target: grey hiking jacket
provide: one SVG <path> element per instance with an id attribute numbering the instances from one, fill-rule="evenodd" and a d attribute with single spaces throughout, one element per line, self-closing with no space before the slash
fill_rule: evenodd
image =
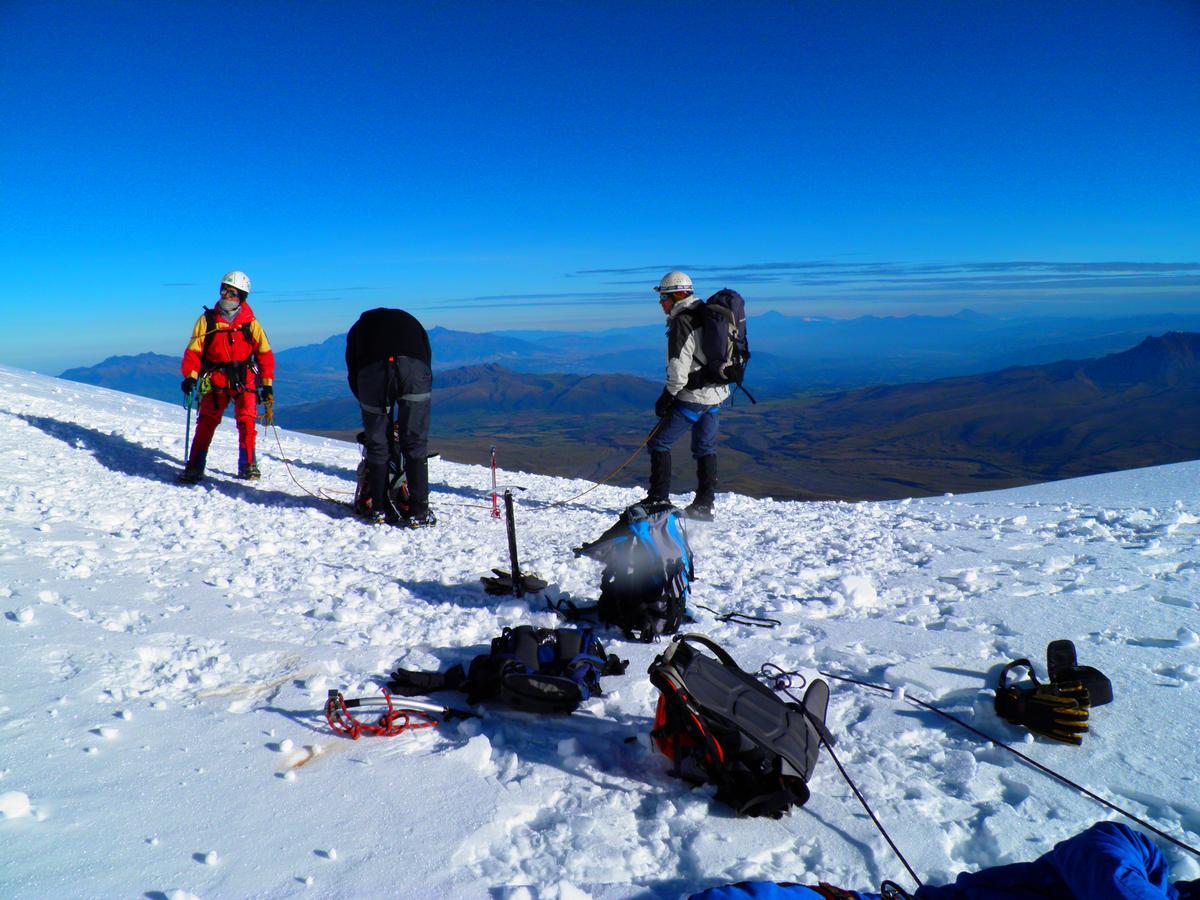
<path id="1" fill-rule="evenodd" d="M 696 317 L 687 313 L 698 305 L 701 301 L 693 295 L 675 304 L 668 316 L 667 334 L 668 338 L 665 390 L 681 401 L 717 406 L 730 396 L 730 388 L 726 385 L 714 385 L 689 389 L 685 387 L 689 374 L 699 370 L 707 360 L 700 345 L 698 323 Z"/>

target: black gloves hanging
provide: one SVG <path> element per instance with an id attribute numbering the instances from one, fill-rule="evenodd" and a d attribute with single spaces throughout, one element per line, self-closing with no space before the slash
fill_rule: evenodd
<path id="1" fill-rule="evenodd" d="M 264 403 L 273 402 L 273 387 L 269 385 L 264 385 L 258 388 L 258 399 Z"/>
<path id="2" fill-rule="evenodd" d="M 1029 659 L 1018 659 L 1005 666 L 999 677 L 995 701 L 996 712 L 1011 723 L 1024 726 L 1033 732 L 1063 743 L 1079 745 L 1088 729 L 1089 713 L 1091 702 L 1088 691 L 1080 681 L 1060 681 L 1050 684 L 1039 683 Z M 1020 667 L 1027 668 L 1033 687 L 1008 686 L 1009 672 Z"/>
<path id="3" fill-rule="evenodd" d="M 184 394 L 190 396 L 194 391 L 197 384 L 197 379 L 192 377 L 185 377 L 181 383 L 181 389 Z"/>
<path id="4" fill-rule="evenodd" d="M 662 418 L 668 414 L 673 406 L 676 398 L 664 388 L 661 394 L 655 403 L 654 410 L 656 416 Z"/>

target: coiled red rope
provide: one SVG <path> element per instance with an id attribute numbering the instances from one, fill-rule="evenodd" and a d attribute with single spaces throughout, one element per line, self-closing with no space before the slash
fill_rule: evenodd
<path id="1" fill-rule="evenodd" d="M 324 710 L 330 728 L 336 733 L 345 735 L 356 741 L 363 734 L 386 737 L 398 736 L 405 731 L 432 727 L 437 724 L 437 719 L 426 711 L 394 707 L 391 696 L 386 689 L 380 688 L 388 707 L 374 725 L 356 719 L 349 711 L 347 701 L 340 692 L 331 691 Z M 361 701 L 351 700 L 349 705 L 358 706 Z"/>

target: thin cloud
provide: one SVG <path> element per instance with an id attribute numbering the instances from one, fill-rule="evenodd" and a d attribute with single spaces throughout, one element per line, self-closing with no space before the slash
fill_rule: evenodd
<path id="1" fill-rule="evenodd" d="M 586 292 L 559 292 L 524 294 L 481 295 L 469 298 L 457 298 L 451 302 L 467 301 L 522 300 L 555 299 L 561 300 L 582 299 L 601 299 L 627 296 L 627 292 L 611 292 L 590 291 Z"/>
<path id="2" fill-rule="evenodd" d="M 594 275 L 632 275 L 660 273 L 670 270 L 682 270 L 708 273 L 713 272 L 744 272 L 782 270 L 793 270 L 805 268 L 834 266 L 839 264 L 820 260 L 801 262 L 775 262 L 742 264 L 727 266 L 684 264 L 645 266 L 626 268 L 595 269 L 579 270 L 573 273 L 568 273 L 567 277 Z"/>
<path id="3" fill-rule="evenodd" d="M 777 262 L 679 267 L 710 282 L 724 282 L 736 285 L 793 285 L 803 287 L 842 288 L 850 292 L 878 291 L 883 292 L 906 291 L 939 293 L 952 290 L 1009 291 L 1020 288 L 1046 290 L 1132 288 L 1194 288 L 1200 262 L 1153 262 L 1105 261 L 1057 262 L 1037 260 L 900 263 L 891 261 L 853 262 L 811 260 L 799 262 Z M 607 285 L 645 285 L 645 279 L 632 277 L 665 271 L 663 266 L 580 270 L 567 277 L 604 275 L 631 276 L 604 280 Z"/>
<path id="4" fill-rule="evenodd" d="M 366 286 L 349 286 L 327 289 L 307 289 L 284 291 L 273 291 L 267 290 L 255 292 L 254 296 L 262 297 L 266 296 L 274 303 L 330 303 L 349 299 L 341 295 L 345 292 L 361 292 L 382 290 L 382 288 Z"/>

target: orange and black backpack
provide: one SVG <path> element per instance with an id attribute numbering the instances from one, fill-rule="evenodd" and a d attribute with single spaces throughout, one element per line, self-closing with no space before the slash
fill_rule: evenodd
<path id="1" fill-rule="evenodd" d="M 733 807 L 739 815 L 779 817 L 793 806 L 802 806 L 810 796 L 807 784 L 815 768 L 822 740 L 833 746 L 835 742 L 824 723 L 829 696 L 828 685 L 820 678 L 810 683 L 801 703 L 787 702 L 763 683 L 740 668 L 730 655 L 713 641 L 697 633 L 678 635 L 649 668 L 651 682 L 660 692 L 652 738 L 658 749 L 672 762 L 671 774 L 697 784 L 710 783 L 717 787 L 716 799 Z M 697 651 L 697 645 L 709 649 L 716 657 Z"/>

